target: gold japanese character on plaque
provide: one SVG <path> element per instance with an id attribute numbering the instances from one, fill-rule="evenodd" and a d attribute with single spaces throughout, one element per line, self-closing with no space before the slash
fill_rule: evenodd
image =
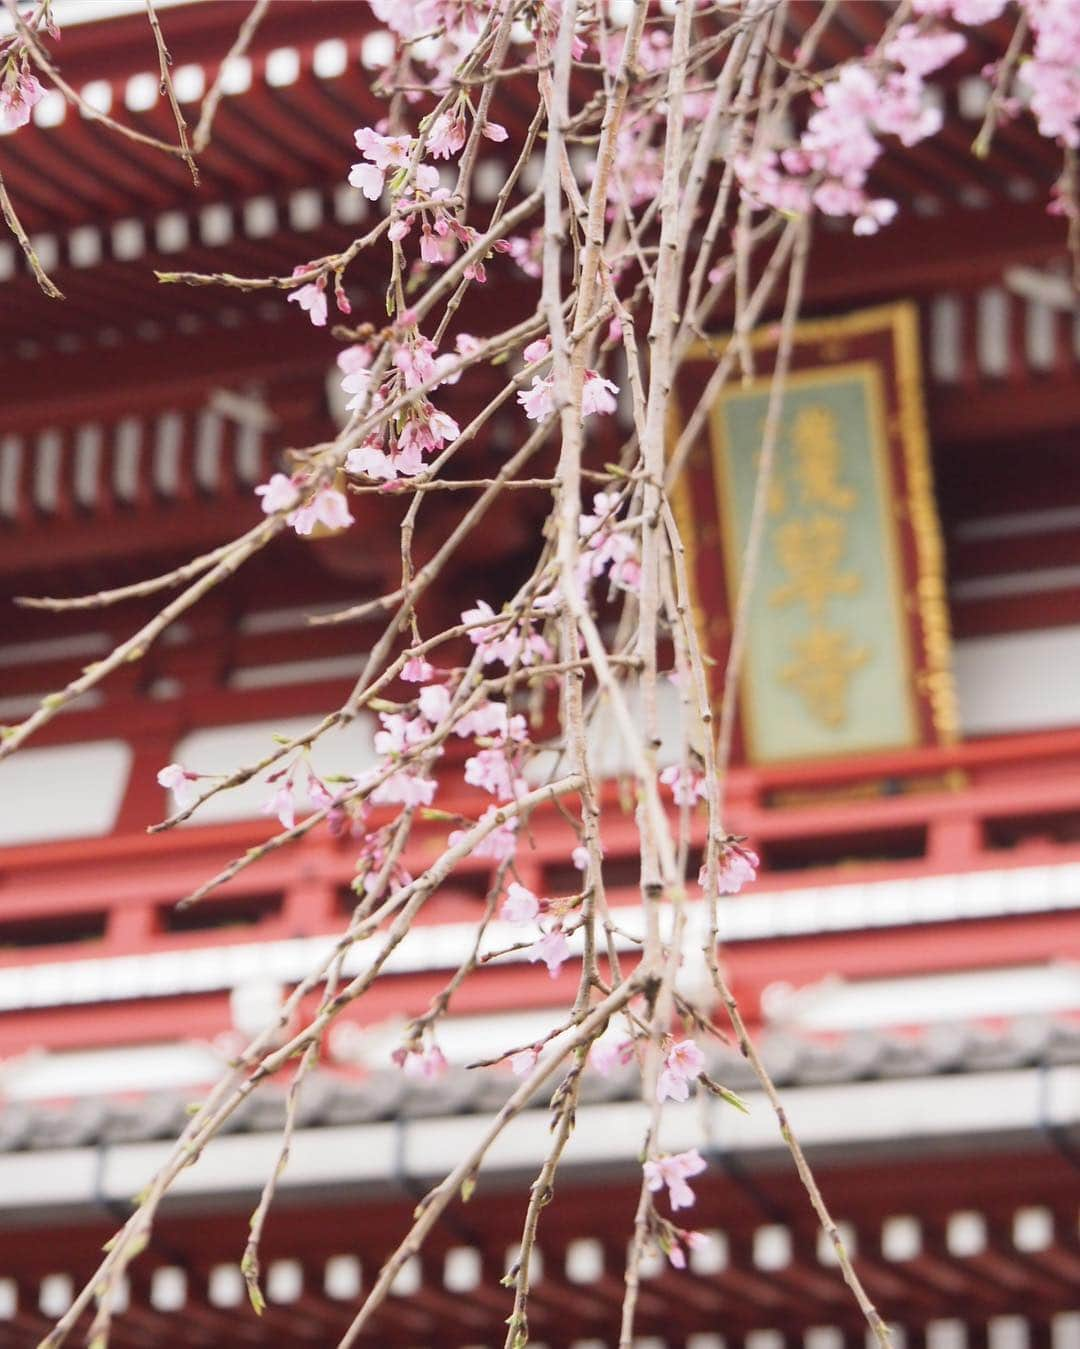
<path id="1" fill-rule="evenodd" d="M 797 602 L 805 603 L 811 615 L 817 618 L 823 614 L 827 600 L 833 595 L 853 595 L 861 586 L 857 574 L 838 570 L 846 545 L 846 521 L 837 517 L 818 515 L 808 519 L 793 519 L 777 527 L 775 537 L 778 558 L 789 578 L 785 583 L 774 588 L 768 602 L 775 607 Z"/>
<path id="2" fill-rule="evenodd" d="M 805 637 L 795 639 L 792 644 L 795 659 L 781 669 L 780 678 L 800 695 L 810 714 L 828 727 L 838 727 L 846 721 L 848 713 L 847 703 L 850 684 L 855 671 L 868 661 L 870 654 L 868 647 L 852 645 L 848 633 L 816 624 Z"/>
<path id="3" fill-rule="evenodd" d="M 853 488 L 840 482 L 842 451 L 836 414 L 827 406 L 814 404 L 802 408 L 795 417 L 791 433 L 793 466 L 803 503 L 843 511 L 851 511 L 856 504 L 857 494 Z"/>

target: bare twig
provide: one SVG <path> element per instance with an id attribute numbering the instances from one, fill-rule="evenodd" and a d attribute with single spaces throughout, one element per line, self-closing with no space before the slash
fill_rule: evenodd
<path id="1" fill-rule="evenodd" d="M 194 186 L 199 186 L 199 171 L 188 140 L 187 125 L 178 102 L 172 80 L 170 68 L 172 59 L 164 40 L 159 21 L 152 0 L 145 0 L 148 18 L 152 31 L 159 60 L 160 90 L 163 96 L 167 97 L 177 129 L 178 145 L 182 157 L 189 168 Z"/>
<path id="2" fill-rule="evenodd" d="M 269 8 L 269 0 L 255 0 L 239 29 L 237 36 L 228 52 L 221 62 L 212 85 L 203 98 L 199 120 L 192 135 L 192 144 L 196 153 L 201 153 L 210 143 L 213 122 L 224 91 L 224 83 L 230 64 L 245 54 L 258 28 Z"/>
<path id="3" fill-rule="evenodd" d="M 64 299 L 63 294 L 46 273 L 15 211 L 1 173 L 0 176 L 0 212 L 23 252 L 40 288 L 50 299 Z"/>

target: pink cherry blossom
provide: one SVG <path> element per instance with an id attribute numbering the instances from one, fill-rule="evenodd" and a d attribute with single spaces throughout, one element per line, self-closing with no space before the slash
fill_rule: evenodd
<path id="1" fill-rule="evenodd" d="M 640 584 L 640 563 L 638 559 L 638 539 L 623 530 L 605 528 L 596 532 L 586 541 L 579 559 L 579 572 L 583 583 L 607 575 L 611 581 L 621 588 L 637 591 Z"/>
<path id="2" fill-rule="evenodd" d="M 267 514 L 274 514 L 283 510 L 290 510 L 295 506 L 300 494 L 297 486 L 293 479 L 282 473 L 274 473 L 267 483 L 257 486 L 254 490 L 256 495 L 262 498 L 262 510 Z"/>
<path id="3" fill-rule="evenodd" d="M 370 7 L 378 20 L 402 38 L 409 39 L 419 36 L 427 26 L 427 8 L 415 3 L 403 2 L 403 0 L 369 0 Z"/>
<path id="4" fill-rule="evenodd" d="M 414 185 L 421 192 L 430 196 L 440 196 L 440 178 L 439 170 L 435 166 L 421 163 L 416 166 L 414 177 Z M 442 190 L 441 195 L 443 199 L 448 199 L 452 194 L 447 190 Z"/>
<path id="5" fill-rule="evenodd" d="M 468 636 L 475 646 L 486 646 L 497 638 L 499 630 L 497 623 L 488 624 L 487 620 L 495 620 L 496 616 L 494 611 L 486 601 L 478 600 L 476 606 L 461 613 L 461 620 L 469 629 Z"/>
<path id="6" fill-rule="evenodd" d="M 538 279 L 541 275 L 542 233 L 537 229 L 530 237 L 513 236 L 508 240 L 510 256 L 527 276 Z"/>
<path id="7" fill-rule="evenodd" d="M 551 352 L 551 345 L 550 338 L 543 337 L 528 344 L 523 350 L 523 359 L 530 364 L 535 364 L 547 358 Z"/>
<path id="8" fill-rule="evenodd" d="M 855 214 L 862 210 L 864 195 L 860 189 L 850 187 L 835 179 L 827 179 L 814 190 L 812 197 L 815 205 L 826 215 L 841 216 Z"/>
<path id="9" fill-rule="evenodd" d="M 368 200 L 377 201 L 382 194 L 384 185 L 384 175 L 375 165 L 368 163 L 358 163 L 351 166 L 347 181 L 353 187 L 359 189 Z"/>
<path id="10" fill-rule="evenodd" d="M 958 23 L 969 25 L 980 25 L 991 22 L 998 18 L 1006 8 L 1007 0 L 952 0 L 953 16 Z M 915 3 L 915 10 L 919 13 L 919 4 Z"/>
<path id="11" fill-rule="evenodd" d="M 427 137 L 426 150 L 434 158 L 448 159 L 465 145 L 466 131 L 464 120 L 461 116 L 451 116 L 444 112 L 438 116 L 432 124 Z"/>
<path id="12" fill-rule="evenodd" d="M 456 420 L 444 412 L 436 411 L 429 416 L 427 424 L 429 433 L 434 443 L 433 448 L 439 449 L 457 439 L 461 434 L 459 425 Z"/>
<path id="13" fill-rule="evenodd" d="M 453 239 L 437 236 L 427 224 L 422 227 L 419 250 L 421 259 L 431 265 L 444 265 L 452 261 L 456 251 L 456 245 Z"/>
<path id="14" fill-rule="evenodd" d="M 198 775 L 187 770 L 177 763 L 171 763 L 160 770 L 157 775 L 157 781 L 160 786 L 171 792 L 178 809 L 185 810 L 197 801 L 199 794 L 196 784 Z"/>
<path id="15" fill-rule="evenodd" d="M 301 309 L 308 312 L 311 323 L 315 326 L 325 326 L 328 318 L 328 304 L 325 287 L 312 283 L 303 286 L 291 292 L 288 297 L 288 302 L 297 302 Z"/>
<path id="16" fill-rule="evenodd" d="M 922 77 L 937 70 L 949 62 L 965 48 L 966 40 L 962 34 L 942 29 L 927 31 L 914 24 L 904 24 L 898 30 L 895 36 L 884 48 L 884 56 L 915 75 Z"/>
<path id="17" fill-rule="evenodd" d="M 730 844 L 721 849 L 718 860 L 717 877 L 717 894 L 731 895 L 739 893 L 742 886 L 755 880 L 760 863 L 758 856 L 753 850 L 737 844 Z M 699 884 L 704 888 L 707 884 L 707 867 L 702 866 L 699 876 Z"/>
<path id="18" fill-rule="evenodd" d="M 414 807 L 431 805 L 436 793 L 437 784 L 433 778 L 422 778 L 416 774 L 403 770 L 393 774 L 371 792 L 370 799 L 373 803 Z"/>
<path id="19" fill-rule="evenodd" d="M 575 868 L 583 872 L 587 871 L 589 866 L 590 857 L 588 848 L 583 845 L 578 845 L 572 850 L 571 859 Z"/>
<path id="20" fill-rule="evenodd" d="M 495 737 L 503 740 L 511 736 L 510 721 L 505 703 L 484 700 L 463 716 L 458 719 L 454 728 L 456 734 L 463 737 L 468 736 Z M 514 718 L 515 723 L 519 718 Z"/>
<path id="21" fill-rule="evenodd" d="M 587 416 L 594 413 L 609 414 L 616 410 L 617 404 L 615 396 L 618 392 L 618 386 L 611 381 L 603 378 L 596 371 L 587 371 L 582 393 L 582 415 Z"/>
<path id="22" fill-rule="evenodd" d="M 12 131 L 29 123 L 33 108 L 44 98 L 45 91 L 35 76 L 25 70 L 19 75 L 13 66 L 0 87 L 0 126 Z"/>
<path id="23" fill-rule="evenodd" d="M 435 677 L 436 669 L 424 657 L 414 656 L 405 662 L 401 672 L 402 681 L 415 683 L 426 683 Z"/>
<path id="24" fill-rule="evenodd" d="M 509 133 L 505 127 L 499 123 L 488 120 L 484 124 L 482 128 L 482 134 L 491 141 L 498 143 L 505 142 L 508 138 Z"/>
<path id="25" fill-rule="evenodd" d="M 366 444 L 349 451 L 346 463 L 346 469 L 351 474 L 389 481 L 397 478 L 398 472 L 393 460 L 381 450 Z"/>
<path id="26" fill-rule="evenodd" d="M 555 412 L 554 391 L 554 377 L 550 375 L 543 378 L 534 375 L 530 388 L 519 390 L 517 394 L 517 400 L 523 408 L 527 417 L 532 420 L 541 421 Z"/>
<path id="27" fill-rule="evenodd" d="M 505 740 L 522 744 L 527 743 L 528 739 L 527 723 L 524 716 L 520 714 L 513 714 L 508 720 L 504 737 Z"/>
<path id="28" fill-rule="evenodd" d="M 367 162 L 353 165 L 348 176 L 348 182 L 370 200 L 375 201 L 381 196 L 387 173 L 395 172 L 408 163 L 412 140 L 407 136 L 389 137 L 381 135 L 370 128 L 364 127 L 355 132 L 355 143 Z"/>
<path id="29" fill-rule="evenodd" d="M 697 1231 L 688 1231 L 680 1229 L 667 1252 L 668 1258 L 673 1268 L 684 1270 L 687 1266 L 687 1252 L 707 1246 L 710 1242 L 710 1238 L 705 1234 Z"/>
<path id="30" fill-rule="evenodd" d="M 633 1058 L 634 1045 L 631 1039 L 624 1037 L 605 1036 L 594 1042 L 589 1053 L 589 1062 L 602 1076 L 607 1077 L 617 1068 L 628 1064 Z"/>
<path id="31" fill-rule="evenodd" d="M 951 16 L 959 23 L 967 25 L 979 25 L 991 22 L 1000 16 L 1009 0 L 914 0 L 913 9 L 916 14 L 945 18 Z"/>
<path id="32" fill-rule="evenodd" d="M 417 439 L 411 436 L 404 436 L 399 442 L 389 461 L 393 476 L 402 476 L 409 477 L 417 475 L 423 468 L 423 446 Z"/>
<path id="33" fill-rule="evenodd" d="M 451 701 L 451 692 L 445 685 L 437 684 L 429 684 L 420 690 L 418 697 L 419 706 L 422 715 L 433 727 L 441 722 L 448 714 Z"/>
<path id="34" fill-rule="evenodd" d="M 287 517 L 288 522 L 299 536 L 309 536 L 319 524 L 328 530 L 339 531 L 354 523 L 345 496 L 334 488 L 324 486 L 309 500 Z"/>
<path id="35" fill-rule="evenodd" d="M 512 800 L 524 787 L 524 783 L 515 775 L 505 750 L 500 747 L 481 750 L 466 760 L 464 770 L 465 781 L 488 792 L 501 801 Z"/>
<path id="36" fill-rule="evenodd" d="M 528 957 L 530 963 L 544 962 L 552 979 L 557 977 L 564 962 L 570 958 L 570 951 L 566 937 L 560 927 L 554 927 L 532 945 Z"/>
<path id="37" fill-rule="evenodd" d="M 520 1077 L 526 1076 L 535 1066 L 539 1056 L 538 1050 L 534 1047 L 530 1047 L 510 1055 L 509 1061 L 513 1075 Z"/>
<path id="38" fill-rule="evenodd" d="M 395 170 L 407 164 L 413 140 L 408 136 L 389 137 L 382 135 L 367 127 L 362 127 L 354 133 L 355 144 L 365 158 L 384 172 Z"/>
<path id="39" fill-rule="evenodd" d="M 539 916 L 541 909 L 540 901 L 532 892 L 518 882 L 513 882 L 508 887 L 507 896 L 500 909 L 500 915 L 503 920 L 515 924 L 527 923 L 533 921 Z"/>
<path id="40" fill-rule="evenodd" d="M 295 804 L 293 794 L 293 786 L 290 779 L 286 778 L 277 788 L 272 797 L 265 804 L 263 808 L 264 814 L 277 816 L 284 829 L 292 829 L 295 825 Z"/>
<path id="41" fill-rule="evenodd" d="M 398 347 L 394 354 L 393 363 L 402 374 L 406 388 L 412 389 L 418 388 L 432 379 L 436 373 L 434 361 L 431 356 L 435 349 L 432 343 L 424 338 L 414 343 L 404 344 Z"/>
<path id="42" fill-rule="evenodd" d="M 735 155 L 733 163 L 743 191 L 753 202 L 790 214 L 803 214 L 811 202 L 828 215 L 852 217 L 856 234 L 871 234 L 893 219 L 897 204 L 886 198 L 870 199 L 867 194 L 868 174 L 883 151 L 880 133 L 895 135 L 906 145 L 913 145 L 940 130 L 943 115 L 927 101 L 925 77 L 953 59 L 967 45 L 963 34 L 905 23 L 885 46 L 883 64 L 871 67 L 852 60 L 811 97 L 815 107 L 798 142 L 778 154 L 770 149 L 753 156 Z M 954 0 L 921 0 L 915 10 L 946 17 Z M 993 11 L 996 0 L 971 0 L 970 16 Z M 1055 0 L 1027 0 L 1027 4 L 1051 3 Z M 1029 70 L 1037 62 L 1026 62 L 1022 70 Z M 955 0 L 957 10 L 965 0 Z"/>
<path id="43" fill-rule="evenodd" d="M 407 1076 L 427 1080 L 435 1079 L 445 1075 L 448 1065 L 444 1054 L 436 1044 L 424 1050 L 413 1049 L 394 1051 L 393 1059 Z"/>
<path id="44" fill-rule="evenodd" d="M 887 198 L 879 198 L 868 201 L 864 209 L 857 217 L 853 226 L 853 233 L 857 235 L 870 235 L 876 233 L 881 226 L 889 224 L 896 216 L 898 209 L 897 203 Z"/>
<path id="45" fill-rule="evenodd" d="M 680 806 L 692 806 L 706 795 L 705 779 L 691 770 L 680 765 L 671 765 L 660 773 L 660 781 L 671 788 L 674 803 Z"/>
<path id="46" fill-rule="evenodd" d="M 430 730 L 421 717 L 411 717 L 401 713 L 384 712 L 380 714 L 381 730 L 375 733 L 373 740 L 375 750 L 378 754 L 389 757 L 402 755 L 428 737 Z"/>
<path id="47" fill-rule="evenodd" d="M 514 856 L 517 848 L 517 836 L 518 820 L 514 818 L 495 826 L 471 851 L 471 856 L 475 858 L 487 858 L 499 863 L 507 861 Z M 455 830 L 448 837 L 448 846 L 452 847 L 463 840 L 468 831 L 462 830 Z M 489 807 L 480 818 L 481 824 L 497 813 L 499 807 L 494 805 Z"/>
<path id="48" fill-rule="evenodd" d="M 529 631 L 523 636 L 512 634 L 502 642 L 502 660 L 508 665 L 515 660 L 526 666 L 534 664 L 538 661 L 547 661 L 553 659 L 554 651 L 551 645 L 542 635 Z"/>
<path id="49" fill-rule="evenodd" d="M 355 343 L 341 350 L 336 357 L 336 362 L 343 375 L 347 376 L 366 369 L 370 366 L 372 357 L 371 349 L 365 343 Z"/>
<path id="50" fill-rule="evenodd" d="M 686 1180 L 704 1171 L 707 1165 L 696 1148 L 681 1153 L 665 1156 L 644 1162 L 644 1173 L 648 1189 L 655 1193 L 667 1186 L 671 1210 L 693 1206 L 695 1197 Z"/>
<path id="51" fill-rule="evenodd" d="M 681 1103 L 689 1099 L 690 1085 L 699 1076 L 705 1065 L 705 1056 L 693 1040 L 683 1040 L 672 1045 L 667 1054 L 657 1082 L 657 1099 L 661 1102 L 670 1099 Z"/>
<path id="52" fill-rule="evenodd" d="M 346 406 L 346 411 L 353 412 L 364 412 L 371 396 L 371 387 L 372 375 L 369 369 L 362 367 L 357 367 L 347 372 L 341 381 L 340 386 L 343 392 L 350 396 Z"/>

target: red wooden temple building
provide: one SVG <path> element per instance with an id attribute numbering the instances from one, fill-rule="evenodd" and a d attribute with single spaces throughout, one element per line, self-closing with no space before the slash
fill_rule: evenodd
<path id="1" fill-rule="evenodd" d="M 816 239 L 806 312 L 817 320 L 905 300 L 916 308 L 960 729 L 951 741 L 773 761 L 743 752 L 729 783 L 730 824 L 762 854 L 761 879 L 721 908 L 724 961 L 870 1292 L 905 1349 L 1073 1349 L 1080 1341 L 1080 336 L 1075 310 L 1053 307 L 1023 280 L 1050 278 L 1066 258 L 1064 224 L 1044 211 L 1057 153 L 1021 120 L 1004 126 L 987 160 L 967 153 L 984 105 L 987 50 L 967 55 L 947 88 L 945 133 L 893 157 L 881 172 L 907 223 L 866 240 L 824 230 Z M 0 1349 L 34 1346 L 96 1265 L 101 1248 L 230 1051 L 348 921 L 355 848 L 318 830 L 183 913 L 174 901 L 278 826 L 262 813 L 265 785 L 219 796 L 189 826 L 148 838 L 167 806 L 154 775 L 173 759 L 213 773 L 249 759 L 272 733 L 299 731 L 346 696 L 368 636 L 362 625 L 308 626 L 312 607 L 341 607 L 397 581 L 395 531 L 376 519 L 337 539 L 283 542 L 206 599 L 147 654 L 61 716 L 0 770 Z M 349 238 L 367 203 L 344 184 L 354 127 L 371 119 L 364 66 L 370 11 L 346 0 L 277 0 L 230 78 L 197 195 L 182 164 L 118 140 L 49 97 L 18 136 L 0 138 L 0 166 L 42 259 L 68 299 L 45 301 L 12 242 L 0 242 L 0 586 L 4 596 L 84 593 L 163 572 L 258 519 L 252 488 L 277 467 L 280 451 L 334 434 L 334 343 L 276 295 L 159 287 L 152 268 L 283 273 Z M 268 1310 L 249 1311 L 238 1264 L 252 1206 L 275 1154 L 284 1094 L 271 1084 L 184 1177 L 132 1274 L 116 1346 L 334 1345 L 423 1191 L 457 1160 L 510 1079 L 463 1064 L 545 1028 L 575 976 L 523 978 L 521 964 L 497 961 L 465 984 L 440 1037 L 451 1071 L 434 1084 L 405 1077 L 389 1061 L 406 1018 L 422 1012 L 466 950 L 491 864 L 474 860 L 435 900 L 375 991 L 337 1028 L 303 1097 L 293 1153 L 264 1241 Z M 730 1053 L 716 1071 L 752 1105 L 745 1119 L 718 1102 L 673 1111 L 671 1147 L 700 1145 L 708 1160 L 694 1221 L 714 1237 L 683 1272 L 651 1262 L 640 1299 L 639 1344 L 673 1349 L 850 1349 L 865 1330 L 828 1254 L 761 1096 Z M 544 1213 L 532 1335 L 551 1349 L 615 1344 L 642 1130 L 632 1080 L 590 1080 L 555 1202 Z M 423 1254 L 404 1269 L 368 1345 L 501 1345 L 511 1301 L 501 1286 L 549 1122 L 540 1100 L 500 1143 L 470 1204 L 453 1208 Z M 55 617 L 4 603 L 0 625 L 0 722 L 13 722 L 150 615 L 149 601 Z M 67 80 L 136 126 L 170 135 L 142 12 L 70 25 L 61 52 Z M 530 563 L 542 519 L 523 494 L 454 561 L 453 602 L 496 601 Z M 239 6 L 209 0 L 162 10 L 181 100 L 197 99 L 234 37 Z M 539 894 L 566 889 L 566 833 L 540 818 L 521 875 Z M 630 912 L 636 891 L 635 832 L 604 836 L 610 897 Z M 359 722 L 317 758 L 330 773 L 362 767 L 370 730 Z M 832 60 L 862 51 L 867 5 L 843 4 Z M 444 534 L 456 505 L 445 492 L 426 513 L 418 554 Z M 484 472 L 517 433 L 512 418 L 475 451 Z M 515 303 L 509 263 L 489 284 Z"/>

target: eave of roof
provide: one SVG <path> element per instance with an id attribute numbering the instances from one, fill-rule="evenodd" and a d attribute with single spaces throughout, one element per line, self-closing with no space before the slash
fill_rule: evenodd
<path id="1" fill-rule="evenodd" d="M 763 1038 L 763 1058 L 798 1122 L 798 1100 L 824 1103 L 830 1090 L 865 1086 L 858 1107 L 836 1112 L 830 1129 L 828 1111 L 816 1118 L 812 1142 L 821 1147 L 877 1139 L 901 1147 L 905 1136 L 972 1136 L 988 1130 L 1033 1129 L 1076 1124 L 1076 1091 L 1080 1086 L 1080 1025 L 1066 1021 L 1030 1017 L 996 1028 L 950 1025 L 915 1034 L 861 1033 L 825 1041 L 774 1033 Z M 377 1072 L 359 1081 L 325 1071 L 308 1080 L 296 1118 L 300 1132 L 452 1119 L 494 1113 L 517 1085 L 505 1072 L 457 1069 L 432 1082 L 393 1071 Z M 87 1098 L 76 1104 L 8 1104 L 0 1114 L 0 1152 L 26 1158 L 28 1153 L 141 1144 L 176 1137 L 188 1117 L 188 1099 L 166 1091 L 135 1099 Z M 735 1051 L 714 1045 L 708 1048 L 707 1072 L 751 1103 L 748 1125 L 720 1126 L 713 1136 L 742 1151 L 771 1153 L 782 1149 L 752 1071 Z M 926 1084 L 941 1080 L 939 1117 L 931 1109 L 916 1123 L 904 1124 L 900 1115 L 885 1121 L 872 1097 L 872 1087 L 891 1083 Z M 285 1119 L 285 1089 L 272 1084 L 246 1101 L 223 1125 L 222 1135 L 277 1135 Z M 641 1079 L 630 1066 L 605 1078 L 590 1072 L 583 1081 L 582 1106 L 621 1108 L 638 1099 Z M 672 1107 L 670 1114 L 688 1147 L 700 1140 L 698 1111 Z M 1042 1123 L 1031 1109 L 1030 1081 L 1038 1074 L 1044 1078 Z M 1000 1101 L 1000 1109 L 983 1116 L 980 1093 L 985 1089 Z M 530 1103 L 531 1112 L 544 1114 L 550 1083 Z M 13 1194 L 0 1178 L 0 1214 Z M 1061 1070 L 1061 1094 L 1048 1083 Z M 739 1113 L 716 1104 L 724 1120 Z"/>

